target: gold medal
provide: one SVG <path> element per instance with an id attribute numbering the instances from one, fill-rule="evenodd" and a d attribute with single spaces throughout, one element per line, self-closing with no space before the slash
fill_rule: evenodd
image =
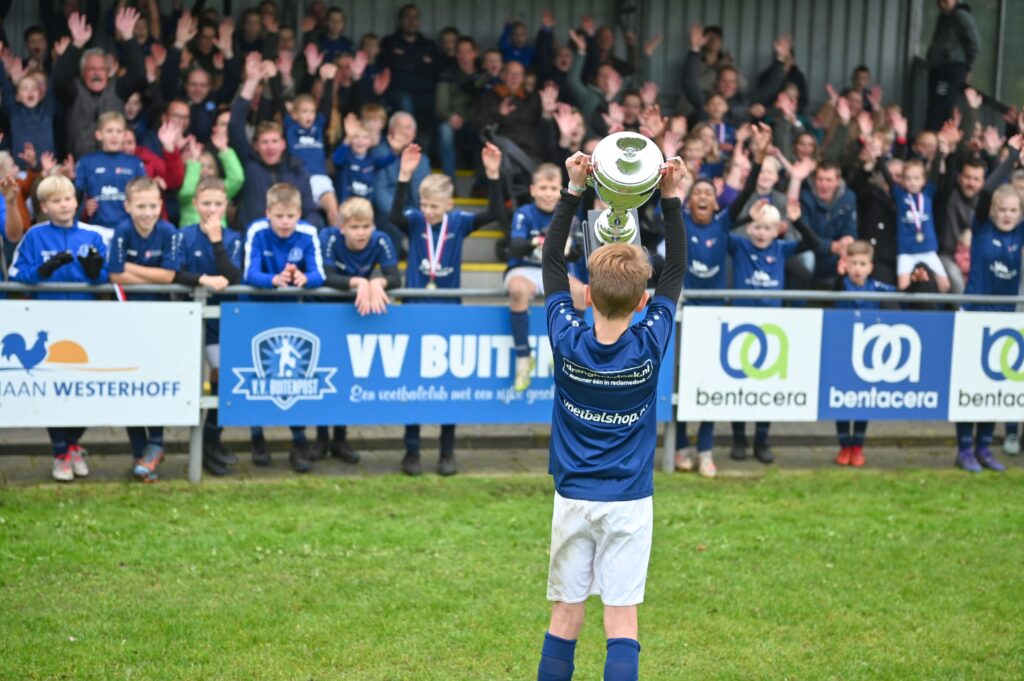
<path id="1" fill-rule="evenodd" d="M 429 290 L 433 290 L 437 288 L 437 287 L 436 283 L 432 280 L 431 280 L 427 282 L 426 288 Z"/>
<path id="2" fill-rule="evenodd" d="M 925 237 L 923 233 L 919 231 L 916 235 L 916 240 L 918 243 L 922 243 L 925 241 Z"/>

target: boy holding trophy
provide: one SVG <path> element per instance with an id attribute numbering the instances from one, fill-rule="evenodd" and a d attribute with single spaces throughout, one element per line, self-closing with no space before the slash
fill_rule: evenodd
<path id="1" fill-rule="evenodd" d="M 637 606 L 643 601 L 653 524 L 653 465 L 656 442 L 656 396 L 658 373 L 669 349 L 677 303 L 685 273 L 686 239 L 681 209 L 681 184 L 686 172 L 679 157 L 641 171 L 659 179 L 666 230 L 666 264 L 652 300 L 645 288 L 652 269 L 642 248 L 629 243 L 609 243 L 596 248 L 588 258 L 589 283 L 584 290 L 586 304 L 594 307 L 594 323 L 590 326 L 573 308 L 564 253 L 570 225 L 593 166 L 590 158 L 579 151 L 566 162 L 570 180 L 555 210 L 543 248 L 543 273 L 549 336 L 553 352 L 556 393 L 552 421 L 549 469 L 556 482 L 547 596 L 554 604 L 538 670 L 538 681 L 571 680 L 576 639 L 583 623 L 585 600 L 595 593 L 603 598 L 607 651 L 604 680 L 613 681 L 638 679 L 639 657 Z M 601 164 L 625 166 L 620 159 L 602 157 Z M 633 314 L 647 308 L 646 316 L 634 325 Z"/>

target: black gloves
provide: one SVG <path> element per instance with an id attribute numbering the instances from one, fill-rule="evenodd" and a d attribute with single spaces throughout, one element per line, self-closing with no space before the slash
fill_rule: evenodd
<path id="1" fill-rule="evenodd" d="M 95 246 L 90 246 L 88 253 L 86 255 L 77 257 L 78 261 L 81 265 L 87 278 L 92 279 L 97 279 L 101 273 L 104 262 L 104 258 L 100 254 L 98 250 Z"/>
<path id="2" fill-rule="evenodd" d="M 69 251 L 65 251 L 56 254 L 39 267 L 38 273 L 41 278 L 49 278 L 62 266 L 73 261 L 73 256 Z"/>

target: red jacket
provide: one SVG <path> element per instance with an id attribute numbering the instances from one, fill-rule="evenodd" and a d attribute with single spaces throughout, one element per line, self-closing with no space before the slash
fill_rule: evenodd
<path id="1" fill-rule="evenodd" d="M 166 184 L 166 192 L 177 192 L 183 183 L 184 175 L 184 163 L 180 151 L 164 152 L 161 156 L 142 145 L 137 145 L 135 155 L 141 159 L 144 164 L 147 175 L 154 178 L 162 178 Z"/>

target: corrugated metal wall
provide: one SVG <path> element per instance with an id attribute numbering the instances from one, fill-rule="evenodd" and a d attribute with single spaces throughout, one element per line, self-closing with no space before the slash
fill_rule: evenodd
<path id="1" fill-rule="evenodd" d="M 865 62 L 885 89 L 888 98 L 901 99 L 904 85 L 908 0 L 687 0 L 636 0 L 639 15 L 635 17 L 642 38 L 661 33 L 666 40 L 654 55 L 650 76 L 660 82 L 670 102 L 678 92 L 682 62 L 689 47 L 688 27 L 695 22 L 720 25 L 724 30 L 725 42 L 747 79 L 753 79 L 772 59 L 772 39 L 781 32 L 793 33 L 798 63 L 809 82 L 811 102 L 819 102 L 824 96 L 824 83 L 846 84 L 854 66 Z M 474 0 L 438 0 L 419 3 L 423 32 L 432 36 L 449 24 L 477 38 L 482 48 L 494 45 L 505 21 L 510 18 L 524 21 L 533 33 L 538 27 L 541 11 L 548 6 L 556 13 L 558 40 L 564 43 L 568 29 L 587 13 L 600 25 L 613 21 L 616 0 L 519 0 L 515 3 Z M 356 39 L 365 32 L 384 34 L 393 31 L 395 14 L 405 0 L 356 0 L 348 2 L 330 2 L 344 8 L 349 20 L 348 34 Z M 19 1 L 7 17 L 6 28 L 14 50 L 21 50 L 21 31 L 38 20 L 38 4 Z M 259 0 L 234 0 L 236 12 L 259 5 Z M 306 2 L 280 2 L 292 13 Z M 164 0 L 161 4 L 167 9 L 171 2 Z"/>
<path id="2" fill-rule="evenodd" d="M 725 45 L 748 80 L 754 79 L 773 59 L 773 39 L 782 32 L 793 34 L 797 64 L 807 79 L 811 104 L 823 101 L 825 84 L 831 82 L 839 89 L 848 83 L 851 72 L 858 64 L 865 63 L 885 90 L 887 99 L 901 100 L 904 86 L 908 0 L 692 0 L 685 2 L 666 0 L 649 0 L 643 3 L 645 36 L 661 32 L 665 38 L 664 48 L 654 55 L 651 74 L 670 94 L 678 93 L 682 63 L 689 48 L 689 27 L 696 22 L 723 27 Z"/>

